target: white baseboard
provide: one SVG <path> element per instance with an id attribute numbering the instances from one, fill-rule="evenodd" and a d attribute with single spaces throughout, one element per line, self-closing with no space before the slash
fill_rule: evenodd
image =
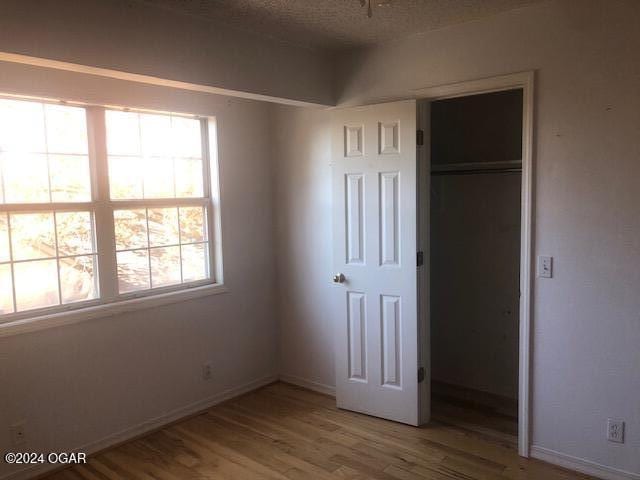
<path id="1" fill-rule="evenodd" d="M 335 387 L 317 382 L 294 376 L 290 375 L 282 374 L 279 375 L 279 379 L 284 382 L 299 386 L 304 388 L 331 396 L 335 397 Z"/>
<path id="2" fill-rule="evenodd" d="M 532 445 L 530 451 L 530 456 L 539 460 L 599 478 L 605 480 L 640 480 L 640 474 L 618 469 L 580 458 L 572 456 L 539 446 Z"/>
<path id="3" fill-rule="evenodd" d="M 278 380 L 278 375 L 270 375 L 224 391 L 209 397 L 171 411 L 100 439 L 72 449 L 67 449 L 63 451 L 85 452 L 89 455 L 126 441 L 162 427 L 176 421 L 207 409 L 217 404 L 274 382 Z M 36 465 L 1 476 L 0 480 L 26 480 L 43 474 L 49 471 L 59 469 L 61 465 Z"/>

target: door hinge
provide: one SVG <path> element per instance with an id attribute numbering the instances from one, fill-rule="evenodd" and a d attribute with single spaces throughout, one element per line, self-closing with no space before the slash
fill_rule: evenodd
<path id="1" fill-rule="evenodd" d="M 424 255 L 422 251 L 418 251 L 417 254 L 417 265 L 418 267 L 423 266 L 424 262 Z"/>
<path id="2" fill-rule="evenodd" d="M 417 376 L 418 374 L 418 383 L 420 383 L 424 381 L 425 379 L 425 369 L 424 367 L 420 367 L 419 366 Z"/>
<path id="3" fill-rule="evenodd" d="M 423 146 L 424 144 L 424 131 L 420 129 L 419 128 L 416 132 L 416 142 L 417 146 Z"/>

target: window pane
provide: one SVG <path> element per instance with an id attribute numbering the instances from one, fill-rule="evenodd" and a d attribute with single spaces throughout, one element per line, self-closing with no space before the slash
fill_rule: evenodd
<path id="1" fill-rule="evenodd" d="M 59 304 L 58 285 L 56 259 L 51 260 L 35 261 L 18 263 L 14 264 L 15 281 L 16 303 L 17 310 L 20 311 L 51 306 Z"/>
<path id="2" fill-rule="evenodd" d="M 0 265 L 0 315 L 14 312 L 13 311 L 13 297 L 12 288 L 11 267 L 9 264 Z"/>
<path id="3" fill-rule="evenodd" d="M 146 159 L 146 166 L 144 172 L 144 198 L 175 198 L 173 166 L 173 160 L 170 158 L 162 158 L 155 157 Z"/>
<path id="4" fill-rule="evenodd" d="M 89 165 L 89 160 L 88 156 L 81 155 L 73 156 L 49 155 L 49 169 L 51 181 L 51 194 L 53 202 L 73 202 L 80 201 L 87 202 L 91 201 L 91 191 Z"/>
<path id="5" fill-rule="evenodd" d="M 180 207 L 179 211 L 180 219 L 181 241 L 183 243 L 201 242 L 205 240 L 205 222 L 204 207 Z"/>
<path id="6" fill-rule="evenodd" d="M 173 156 L 180 157 L 188 157 L 201 158 L 202 154 L 200 124 L 200 120 L 180 117 L 172 117 L 172 126 Z"/>
<path id="7" fill-rule="evenodd" d="M 143 177 L 142 173 L 143 167 L 143 159 L 136 157 L 109 157 L 109 173 L 110 195 L 111 199 L 143 199 L 143 193 L 142 186 L 143 184 Z"/>
<path id="8" fill-rule="evenodd" d="M 32 214 L 10 214 L 11 236 L 13 260 L 20 260 L 55 257 L 56 251 L 53 216 L 53 213 L 34 213 Z"/>
<path id="9" fill-rule="evenodd" d="M 156 208 L 148 210 L 149 241 L 151 246 L 176 245 L 179 243 L 178 223 L 178 208 Z"/>
<path id="10" fill-rule="evenodd" d="M 133 112 L 126 112 L 106 110 L 107 145 L 108 155 L 135 155 L 139 156 L 141 154 L 140 145 L 140 131 L 138 118 L 138 114 Z"/>
<path id="11" fill-rule="evenodd" d="M 138 199 L 203 197 L 203 188 L 201 121 L 197 119 L 178 117 L 169 115 L 111 111 L 106 111 L 111 199 Z"/>
<path id="12" fill-rule="evenodd" d="M 158 287 L 181 283 L 180 258 L 180 246 L 171 247 L 153 248 L 150 250 L 151 262 L 151 267 L 152 287 Z"/>
<path id="13" fill-rule="evenodd" d="M 94 256 L 80 256 L 76 257 L 59 259 L 60 276 L 62 300 L 63 303 L 69 303 L 88 300 L 96 298 L 97 294 L 96 283 L 94 273 Z"/>
<path id="14" fill-rule="evenodd" d="M 0 151 L 10 151 L 35 152 L 46 153 L 46 148 L 45 142 L 44 115 L 42 104 L 35 102 L 0 99 Z"/>
<path id="15" fill-rule="evenodd" d="M 208 243 L 203 244 L 183 245 L 181 248 L 183 282 L 200 280 L 208 277 Z"/>
<path id="16" fill-rule="evenodd" d="M 9 238 L 8 233 L 8 228 L 7 215 L 4 213 L 0 213 L 0 262 L 5 262 L 10 260 Z"/>
<path id="17" fill-rule="evenodd" d="M 142 145 L 142 152 L 147 156 L 171 157 L 171 149 L 171 117 L 167 115 L 140 114 Z"/>
<path id="18" fill-rule="evenodd" d="M 82 254 L 85 253 L 93 253 L 94 250 L 93 245 L 92 224 L 90 212 L 58 212 L 56 215 L 57 237 L 58 243 L 58 254 L 61 256 Z"/>
<path id="19" fill-rule="evenodd" d="M 48 152 L 53 153 L 67 153 L 88 154 L 87 140 L 86 117 L 85 109 L 76 107 L 49 104 L 45 104 L 46 131 Z"/>
<path id="20" fill-rule="evenodd" d="M 120 293 L 124 293 L 129 292 L 146 289 L 150 288 L 148 255 L 148 251 L 145 249 L 117 253 L 118 287 Z"/>
<path id="21" fill-rule="evenodd" d="M 176 197 L 180 198 L 195 197 L 203 197 L 203 171 L 202 160 L 198 159 L 193 159 L 175 158 L 175 177 Z"/>
<path id="22" fill-rule="evenodd" d="M 6 203 L 44 203 L 50 201 L 49 194 L 49 186 L 47 160 L 46 155 L 42 154 L 10 153 L 1 154 L 1 163 L 5 194 L 5 199 Z"/>
<path id="23" fill-rule="evenodd" d="M 133 210 L 118 210 L 114 211 L 114 218 L 116 241 L 116 246 L 117 250 L 140 248 L 148 246 L 147 233 L 146 214 L 144 209 L 137 209 Z"/>
<path id="24" fill-rule="evenodd" d="M 76 201 L 90 201 L 91 197 L 86 119 L 86 112 L 84 108 L 24 101 L 9 101 L 0 99 L 0 167 L 4 183 L 1 201 L 8 203 L 38 203 Z M 72 156 L 50 154 L 79 154 Z"/>

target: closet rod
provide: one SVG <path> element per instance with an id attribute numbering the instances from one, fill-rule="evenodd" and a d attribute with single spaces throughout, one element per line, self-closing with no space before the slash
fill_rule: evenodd
<path id="1" fill-rule="evenodd" d="M 470 169 L 464 170 L 432 171 L 430 176 L 464 175 L 488 174 L 509 173 L 521 173 L 523 169 L 519 168 L 503 168 L 501 169 Z"/>

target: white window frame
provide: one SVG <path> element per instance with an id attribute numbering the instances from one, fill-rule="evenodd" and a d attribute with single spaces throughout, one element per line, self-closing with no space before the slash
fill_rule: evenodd
<path id="1" fill-rule="evenodd" d="M 96 263 L 94 267 L 98 294 L 98 298 L 69 304 L 64 304 L 0 315 L 0 337 L 17 332 L 36 330 L 50 326 L 106 316 L 176 302 L 228 291 L 223 283 L 220 206 L 218 175 L 217 140 L 217 126 L 215 117 L 208 117 L 179 113 L 87 104 L 79 102 L 65 102 L 48 99 L 0 94 L 0 98 L 55 104 L 64 104 L 85 109 L 91 182 L 92 202 L 12 203 L 0 203 L 0 213 L 31 212 L 89 211 L 93 215 Z M 112 200 L 110 196 L 105 114 L 107 110 L 120 110 L 144 113 L 162 114 L 199 119 L 201 126 L 201 135 L 203 174 L 203 197 L 187 198 Z M 119 209 L 166 207 L 176 207 L 203 206 L 206 212 L 205 222 L 209 259 L 209 278 L 194 281 L 124 293 L 118 293 L 115 232 L 113 212 Z"/>

